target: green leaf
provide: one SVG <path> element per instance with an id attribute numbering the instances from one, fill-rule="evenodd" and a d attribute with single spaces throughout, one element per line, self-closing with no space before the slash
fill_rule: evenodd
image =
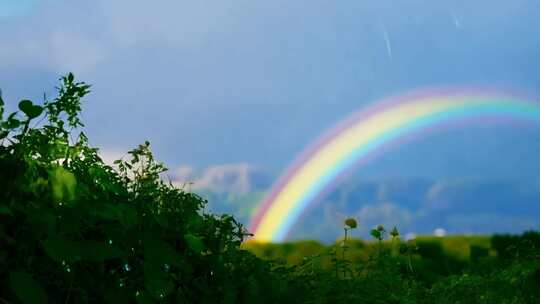
<path id="1" fill-rule="evenodd" d="M 192 234 L 187 234 L 183 236 L 189 248 L 195 252 L 199 253 L 204 250 L 204 245 L 200 237 L 198 237 Z"/>
<path id="2" fill-rule="evenodd" d="M 105 303 L 116 304 L 127 304 L 132 303 L 132 291 L 131 289 L 123 288 L 119 288 L 116 286 L 111 286 L 109 285 L 107 290 L 104 293 L 104 299 L 103 299 Z"/>
<path id="3" fill-rule="evenodd" d="M 118 220 L 119 218 L 119 209 L 117 205 L 107 204 L 98 204 L 100 205 L 96 205 L 93 209 L 93 211 L 100 219 L 109 220 Z"/>
<path id="4" fill-rule="evenodd" d="M 4 107 L 5 104 L 3 99 L 2 96 L 2 91 L 0 88 L 0 122 L 3 119 Z"/>
<path id="5" fill-rule="evenodd" d="M 165 272 L 157 265 L 153 261 L 145 262 L 143 267 L 144 275 L 144 280 L 146 289 L 154 299 L 161 299 L 166 296 L 170 294 L 174 289 L 174 283 L 170 280 L 169 275 Z"/>
<path id="6" fill-rule="evenodd" d="M 84 260 L 96 262 L 100 262 L 122 256 L 122 251 L 115 246 L 99 241 L 82 241 L 76 242 L 57 239 L 48 239 L 43 242 L 43 245 L 48 256 L 49 256 L 58 262 L 74 262 Z"/>
<path id="7" fill-rule="evenodd" d="M 3 123 L 3 126 L 8 129 L 14 129 L 18 128 L 21 124 L 21 122 L 17 119 L 15 117 L 17 113 L 18 112 L 14 112 L 10 114 L 7 119 L 6 122 Z"/>
<path id="8" fill-rule="evenodd" d="M 54 260 L 58 262 L 72 262 L 77 261 L 81 259 L 72 241 L 71 242 L 59 239 L 46 239 L 42 244 L 45 250 L 46 254 Z"/>
<path id="9" fill-rule="evenodd" d="M 38 117 L 43 112 L 43 108 L 41 106 L 35 105 L 29 100 L 23 100 L 21 101 L 20 101 L 18 106 L 21 111 L 25 113 L 28 118 L 31 119 Z"/>
<path id="10" fill-rule="evenodd" d="M 75 175 L 67 170 L 61 167 L 57 167 L 49 171 L 49 180 L 51 184 L 52 191 L 53 197 L 58 203 L 69 202 L 75 200 L 76 180 Z"/>
<path id="11" fill-rule="evenodd" d="M 12 215 L 12 213 L 9 207 L 4 205 L 0 206 L 0 214 L 8 215 Z"/>
<path id="12" fill-rule="evenodd" d="M 21 111 L 26 112 L 24 111 L 32 107 L 33 105 L 32 101 L 28 100 L 21 100 L 18 105 L 18 107 Z"/>
<path id="13" fill-rule="evenodd" d="M 124 204 L 119 205 L 105 204 L 97 205 L 94 211 L 97 216 L 103 219 L 108 220 L 114 220 L 118 221 L 126 228 L 132 227 L 138 223 L 137 211 L 131 206 Z"/>
<path id="14" fill-rule="evenodd" d="M 32 304 L 47 303 L 47 296 L 45 292 L 38 282 L 33 279 L 31 275 L 26 272 L 22 271 L 15 271 L 10 273 L 9 278 L 10 286 L 13 291 L 22 302 L 26 304 Z"/>
<path id="15" fill-rule="evenodd" d="M 82 259 L 97 262 L 101 262 L 103 261 L 120 257 L 123 255 L 122 251 L 113 245 L 98 241 L 83 241 L 78 243 L 78 249 L 82 249 L 81 255 Z"/>
<path id="16" fill-rule="evenodd" d="M 154 262 L 160 264 L 180 265 L 182 258 L 180 254 L 169 244 L 163 241 L 159 240 L 151 239 L 147 238 L 144 242 L 144 250 L 145 260 Z"/>
<path id="17" fill-rule="evenodd" d="M 151 296 L 148 292 L 144 291 L 140 292 L 136 295 L 136 300 L 138 304 L 150 304 L 155 303 Z"/>
<path id="18" fill-rule="evenodd" d="M 369 234 L 375 238 L 380 240 L 381 238 L 381 233 L 380 231 L 376 229 L 372 229 L 370 232 L 371 233 Z"/>
<path id="19" fill-rule="evenodd" d="M 124 227 L 129 228 L 134 226 L 138 223 L 138 219 L 137 212 L 133 207 L 124 205 L 120 205 L 119 212 L 120 210 L 119 218 L 120 222 Z"/>

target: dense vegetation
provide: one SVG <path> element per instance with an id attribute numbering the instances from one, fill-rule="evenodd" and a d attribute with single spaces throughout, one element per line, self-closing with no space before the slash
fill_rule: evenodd
<path id="1" fill-rule="evenodd" d="M 116 160 L 114 168 L 101 161 L 97 148 L 92 148 L 81 129 L 80 115 L 82 98 L 89 93 L 90 85 L 75 81 L 72 74 L 62 77 L 57 97 L 39 105 L 27 100 L 18 102 L 19 112 L 4 114 L 4 100 L 0 100 L 0 303 L 241 303 L 463 303 L 540 303 L 540 236 L 533 232 L 518 236 L 499 236 L 491 239 L 491 247 L 482 243 L 470 246 L 470 259 L 465 261 L 451 255 L 434 241 L 401 243 L 397 229 L 386 233 L 383 226 L 371 231 L 375 240 L 374 244 L 345 239 L 328 249 L 320 249 L 317 253 L 297 247 L 287 250 L 297 255 L 296 262 L 286 263 L 260 259 L 245 247 L 262 256 L 261 252 L 273 247 L 247 243 L 240 247 L 248 232 L 230 215 L 211 215 L 203 212 L 206 201 L 197 195 L 176 188 L 159 178 L 165 167 L 153 158 L 148 142 L 128 152 L 126 159 Z M 350 220 L 345 227 L 345 232 L 357 227 Z"/>
<path id="2" fill-rule="evenodd" d="M 538 300 L 538 293 L 537 289 L 540 285 L 540 234 L 535 232 L 526 232 L 519 236 L 511 235 L 496 235 L 492 237 L 477 236 L 421 237 L 404 242 L 399 239 L 399 231 L 392 229 L 389 234 L 381 225 L 381 235 L 375 232 L 374 241 L 363 241 L 358 239 L 340 240 L 329 247 L 315 241 L 301 241 L 279 244 L 244 243 L 242 247 L 247 249 L 259 257 L 292 270 L 296 274 L 304 272 L 334 274 L 333 279 L 362 282 L 358 287 L 365 287 L 389 284 L 396 278 L 409 286 L 406 292 L 415 292 L 415 296 L 409 298 L 412 303 L 422 302 L 429 303 L 487 303 L 491 301 L 505 303 L 504 298 L 509 303 L 528 303 L 526 298 Z M 438 300 L 434 295 L 449 293 L 455 286 L 469 291 L 468 295 L 458 291 L 446 302 L 442 299 Z M 403 295 L 397 303 L 401 303 L 409 297 Z M 389 298 L 381 298 L 384 304 Z M 498 283 L 506 288 L 500 290 Z M 379 298 L 381 294 L 376 294 L 374 300 Z M 388 238 L 384 241 L 384 234 L 388 234 Z"/>

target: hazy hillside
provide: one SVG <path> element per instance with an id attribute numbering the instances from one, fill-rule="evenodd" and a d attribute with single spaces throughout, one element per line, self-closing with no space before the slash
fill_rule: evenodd
<path id="1" fill-rule="evenodd" d="M 367 229 L 379 223 L 389 226 L 398 225 L 404 234 L 432 234 L 435 229 L 442 229 L 450 234 L 464 234 L 504 232 L 519 232 L 529 229 L 538 229 L 540 225 L 540 188 L 535 184 L 525 181 L 496 181 L 469 179 L 460 179 L 444 181 L 434 181 L 422 179 L 400 179 L 368 181 L 353 179 L 343 184 L 308 212 L 291 235 L 292 238 L 302 238 L 317 235 L 324 241 L 330 241 L 339 236 L 343 218 L 350 216 L 356 217 L 365 229 L 360 229 L 359 237 L 367 237 Z"/>
<path id="2" fill-rule="evenodd" d="M 398 225 L 404 234 L 432 234 L 435 229 L 450 234 L 464 234 L 504 232 L 518 233 L 526 229 L 540 229 L 540 184 L 531 181 L 513 180 L 491 180 L 466 178 L 446 180 L 434 180 L 418 178 L 368 179 L 353 176 L 308 210 L 290 235 L 292 239 L 310 238 L 328 242 L 335 240 L 341 233 L 342 220 L 346 217 L 352 216 L 358 219 L 361 226 L 357 233 L 359 237 L 367 237 L 367 229 L 379 223 L 389 226 Z M 231 213 L 244 223 L 248 225 L 250 216 L 271 185 L 272 178 L 261 169 L 245 164 L 231 164 L 211 167 L 199 173 L 191 168 L 184 168 L 176 171 L 175 182 L 200 193 L 209 200 L 208 211 L 220 213 Z"/>

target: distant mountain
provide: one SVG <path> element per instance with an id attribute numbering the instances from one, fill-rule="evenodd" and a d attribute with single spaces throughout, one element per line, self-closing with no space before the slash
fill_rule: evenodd
<path id="1" fill-rule="evenodd" d="M 265 191 L 271 186 L 272 179 L 265 171 L 258 167 L 248 164 L 241 163 L 237 164 L 225 164 L 212 166 L 207 168 L 202 171 L 198 171 L 192 167 L 186 166 L 179 167 L 170 174 L 171 181 L 176 185 L 199 194 L 208 200 L 207 209 L 213 213 L 224 214 L 222 213 L 232 214 L 241 222 L 247 225 L 251 216 L 257 205 L 264 196 Z"/>
<path id="2" fill-rule="evenodd" d="M 379 223 L 389 228 L 396 224 L 403 234 L 432 234 L 436 228 L 440 233 L 463 234 L 504 232 L 518 232 L 530 229 L 540 229 L 540 181 L 500 180 L 490 180 L 466 178 L 443 180 L 434 180 L 419 178 L 367 179 L 358 177 L 351 177 L 307 211 L 297 223 L 290 235 L 291 239 L 309 238 L 329 242 L 342 235 L 342 221 L 347 217 L 355 217 L 361 225 L 352 234 L 361 237 L 369 237 L 368 230 Z M 258 204 L 271 186 L 272 179 L 264 170 L 248 164 L 228 164 L 210 167 L 201 172 L 196 172 L 193 168 L 185 167 L 176 170 L 173 181 L 200 194 L 209 201 L 208 208 L 211 212 L 233 214 L 242 222 L 247 225 Z"/>
<path id="3" fill-rule="evenodd" d="M 187 186 L 194 191 L 201 191 L 220 194 L 226 193 L 245 194 L 266 189 L 270 186 L 271 180 L 264 170 L 252 165 L 243 163 L 237 164 L 225 164 L 212 166 L 207 168 L 202 172 L 197 172 L 194 168 L 186 166 L 181 167 L 172 173 L 172 179 L 173 183 L 182 187 Z"/>
<path id="4" fill-rule="evenodd" d="M 329 195 L 307 212 L 291 234 L 290 238 L 318 238 L 325 241 L 333 240 L 341 234 L 343 218 L 352 216 L 360 221 L 359 236 L 368 237 L 368 229 L 381 223 L 390 228 L 395 224 L 405 234 L 432 234 L 435 229 L 442 229 L 448 233 L 455 234 L 489 233 L 500 232 L 518 232 L 529 229 L 540 229 L 540 186 L 539 182 L 523 181 L 499 181 L 472 179 L 457 179 L 441 181 L 411 178 L 407 179 L 374 180 L 370 181 L 359 179 L 351 179 L 339 186 Z"/>

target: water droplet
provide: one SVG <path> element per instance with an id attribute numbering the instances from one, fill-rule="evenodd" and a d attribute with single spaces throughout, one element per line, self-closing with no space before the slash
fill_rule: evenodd
<path id="1" fill-rule="evenodd" d="M 125 263 L 127 264 L 124 264 L 124 270 L 126 271 L 130 271 L 131 270 L 129 264 Z"/>
<path id="2" fill-rule="evenodd" d="M 108 242 L 110 244 L 110 246 L 113 242 L 110 238 Z"/>

